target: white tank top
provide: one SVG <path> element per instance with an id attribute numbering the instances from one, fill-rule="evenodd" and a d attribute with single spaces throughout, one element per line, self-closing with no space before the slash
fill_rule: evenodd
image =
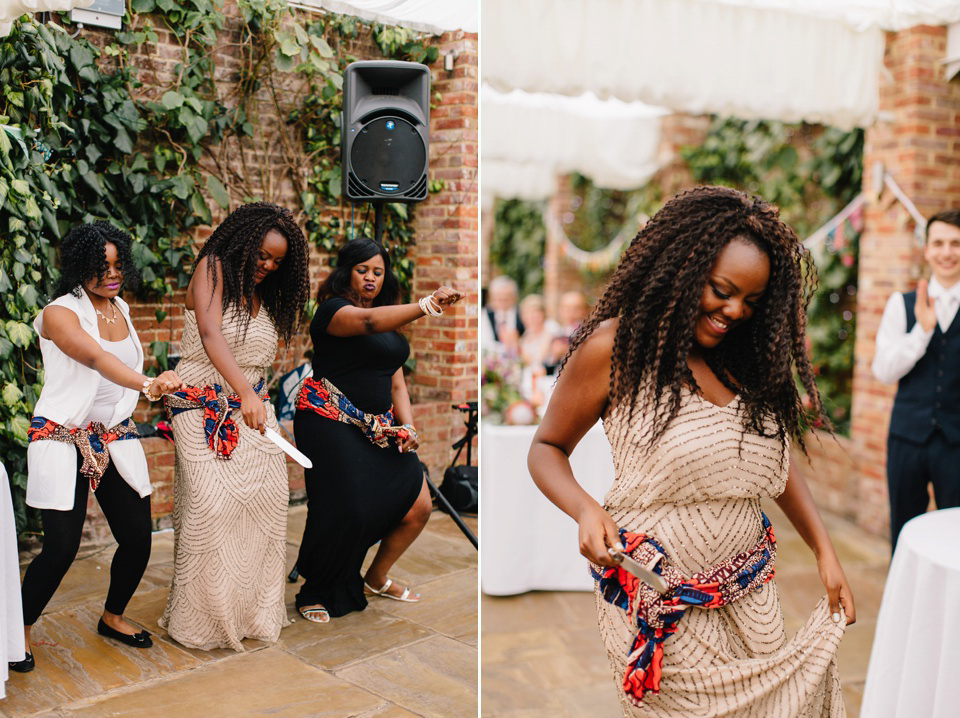
<path id="1" fill-rule="evenodd" d="M 125 388 L 101 376 L 97 392 L 92 406 L 82 426 L 86 426 L 89 422 L 96 421 L 106 424 L 112 419 L 117 404 L 122 398 Z M 99 342 L 103 349 L 115 356 L 131 369 L 135 369 L 138 362 L 138 353 L 133 338 L 133 334 L 129 334 L 127 338 L 117 341 L 111 341 L 100 338 Z"/>

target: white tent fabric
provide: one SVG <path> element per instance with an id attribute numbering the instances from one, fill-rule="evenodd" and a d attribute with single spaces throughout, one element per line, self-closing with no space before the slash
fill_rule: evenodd
<path id="1" fill-rule="evenodd" d="M 884 33 L 877 24 L 860 31 L 837 19 L 809 16 L 782 9 L 736 4 L 731 0 L 524 0 L 484 0 L 481 42 L 483 80 L 502 92 L 517 88 L 528 91 L 578 95 L 590 90 L 599 96 L 649 103 L 692 114 L 715 113 L 744 117 L 819 122 L 845 127 L 870 125 L 878 112 L 878 85 L 884 45 Z"/>
<path id="2" fill-rule="evenodd" d="M 668 111 L 638 103 L 626 103 L 616 100 L 601 101 L 590 93 L 576 98 L 554 95 L 516 91 L 504 94 L 484 85 L 481 89 L 482 120 L 481 127 L 482 187 L 487 203 L 491 194 L 526 199 L 538 199 L 551 195 L 556 189 L 556 175 L 577 171 L 590 177 L 596 185 L 613 189 L 631 189 L 644 185 L 659 167 L 660 120 Z"/>
<path id="3" fill-rule="evenodd" d="M 535 201 L 545 200 L 557 191 L 557 175 L 550 165 L 531 162 L 522 163 L 505 160 L 488 160 L 484 159 L 481 164 L 481 209 L 486 210 L 491 209 L 496 198 Z"/>
<path id="4" fill-rule="evenodd" d="M 874 27 L 895 31 L 922 24 L 941 25 L 960 21 L 960 4 L 955 0 L 701 0 L 708 2 L 718 2 L 732 5 L 784 10 L 809 16 L 843 21 L 855 29 Z"/>
<path id="5" fill-rule="evenodd" d="M 336 13 L 356 16 L 366 20 L 407 27 L 422 32 L 440 34 L 447 31 L 460 30 L 476 34 L 479 30 L 479 0 L 296 0 L 295 4 L 312 7 L 317 7 Z"/>

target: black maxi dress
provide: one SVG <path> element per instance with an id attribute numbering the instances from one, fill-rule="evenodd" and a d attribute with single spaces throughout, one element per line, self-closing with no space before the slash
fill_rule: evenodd
<path id="1" fill-rule="evenodd" d="M 400 453 L 393 441 L 386 449 L 373 444 L 358 427 L 298 409 L 293 423 L 297 446 L 313 461 L 313 468 L 304 471 L 309 511 L 296 567 L 305 580 L 296 600 L 297 607 L 322 604 L 333 618 L 366 608 L 361 568 L 368 549 L 397 526 L 413 505 L 422 489 L 423 473 L 416 453 Z M 396 331 L 349 337 L 331 336 L 326 330 L 336 311 L 351 304 L 343 298 L 330 298 L 320 303 L 311 324 L 314 379 L 326 378 L 363 412 L 382 414 L 391 408 L 392 377 L 409 356 L 409 343 Z"/>

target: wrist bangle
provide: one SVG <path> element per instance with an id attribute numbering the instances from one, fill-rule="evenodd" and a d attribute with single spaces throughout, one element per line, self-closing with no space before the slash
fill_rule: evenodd
<path id="1" fill-rule="evenodd" d="M 154 380 L 147 378 L 143 383 L 141 390 L 143 394 L 149 401 L 153 402 L 157 401 L 161 397 L 155 397 L 151 395 L 150 391 L 150 387 Z"/>
<path id="2" fill-rule="evenodd" d="M 421 310 L 427 315 L 435 317 L 441 316 L 443 313 L 443 308 L 431 294 L 421 298 L 418 303 Z"/>

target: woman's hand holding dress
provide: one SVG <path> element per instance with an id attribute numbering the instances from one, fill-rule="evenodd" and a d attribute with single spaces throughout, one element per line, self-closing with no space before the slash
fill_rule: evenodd
<path id="1" fill-rule="evenodd" d="M 852 625 L 856 620 L 856 611 L 852 592 L 836 553 L 832 548 L 818 556 L 818 571 L 821 579 L 827 591 L 832 613 L 838 616 L 842 604 L 847 625 Z"/>

